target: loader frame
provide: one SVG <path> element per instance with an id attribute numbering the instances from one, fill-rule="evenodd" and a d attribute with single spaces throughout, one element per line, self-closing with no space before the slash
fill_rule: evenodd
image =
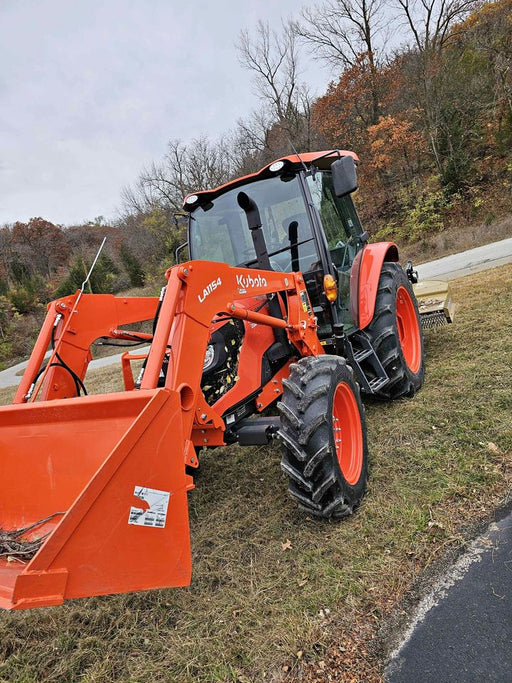
<path id="1" fill-rule="evenodd" d="M 185 473 L 185 465 L 197 466 L 196 445 L 224 445 L 225 424 L 221 414 L 205 402 L 201 387 L 203 362 L 214 319 L 218 315 L 283 330 L 290 345 L 289 359 L 323 353 L 301 273 L 274 273 L 197 261 L 170 268 L 140 386 L 137 392 L 124 371 L 128 392 L 76 397 L 76 377 L 83 383 L 91 356 L 90 345 L 98 336 L 131 339 L 133 334 L 119 327 L 157 314 L 157 298 L 124 299 L 106 295 L 77 295 L 52 302 L 13 406 L 0 408 L 0 455 L 5 463 L 1 512 L 3 529 L 17 529 L 43 520 L 31 537 L 43 537 L 40 549 L 26 565 L 0 558 L 0 607 L 16 609 L 59 604 L 66 598 L 189 584 L 191 569 L 186 492 L 194 487 L 192 477 Z M 286 302 L 282 318 L 242 307 L 243 299 L 266 298 L 279 291 Z M 281 379 L 287 374 L 285 365 L 264 387 L 258 387 L 256 401 L 260 411 L 277 399 L 282 390 Z M 245 428 L 245 438 L 252 440 L 273 427 L 268 418 L 262 418 L 258 427 Z M 53 351 L 43 373 L 39 369 L 47 348 L 53 342 Z M 151 510 L 151 495 L 167 502 Z M 161 375 L 165 359 L 168 367 L 163 387 Z M 87 555 L 94 551 L 94 563 Z"/>

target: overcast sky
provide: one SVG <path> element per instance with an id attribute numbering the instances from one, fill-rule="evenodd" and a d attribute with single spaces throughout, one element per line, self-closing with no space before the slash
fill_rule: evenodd
<path id="1" fill-rule="evenodd" d="M 234 127 L 236 120 L 258 106 L 250 84 L 250 75 L 239 67 L 234 46 L 241 28 L 252 28 L 260 17 L 279 28 L 281 19 L 297 13 L 301 3 L 296 0 L 260 0 L 256 2 L 227 0 L 25 0 L 0 0 L 0 224 L 41 216 L 55 223 L 68 224 L 100 216 L 115 217 L 122 187 L 135 181 L 143 166 L 163 156 L 169 138 L 193 139 L 203 133 L 214 138 Z M 305 75 L 320 95 L 330 79 L 330 74 L 313 62 Z"/>

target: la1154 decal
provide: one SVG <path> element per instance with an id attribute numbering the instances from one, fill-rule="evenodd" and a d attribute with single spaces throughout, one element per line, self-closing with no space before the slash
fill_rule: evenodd
<path id="1" fill-rule="evenodd" d="M 202 303 L 205 301 L 206 297 L 210 295 L 213 291 L 222 285 L 221 277 L 219 277 L 212 281 L 203 289 L 203 293 L 198 295 L 199 302 Z"/>

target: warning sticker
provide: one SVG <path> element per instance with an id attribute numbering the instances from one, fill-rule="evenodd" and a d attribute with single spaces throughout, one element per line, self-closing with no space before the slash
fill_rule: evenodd
<path id="1" fill-rule="evenodd" d="M 148 527 L 156 527 L 161 528 L 165 527 L 168 505 L 170 496 L 170 492 L 158 490 L 140 486 L 135 486 L 134 491 L 134 496 L 140 500 L 140 506 L 134 505 L 130 508 L 129 519 L 128 524 L 137 525 Z"/>

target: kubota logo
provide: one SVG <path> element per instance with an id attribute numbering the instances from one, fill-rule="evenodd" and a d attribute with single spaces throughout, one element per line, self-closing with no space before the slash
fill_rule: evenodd
<path id="1" fill-rule="evenodd" d="M 198 295 L 199 303 L 203 303 L 207 296 L 211 294 L 216 288 L 222 285 L 221 277 L 211 282 L 203 289 L 203 293 Z"/>
<path id="2" fill-rule="evenodd" d="M 248 289 L 252 288 L 267 287 L 267 280 L 259 274 L 254 276 L 250 276 L 237 275 L 236 278 L 237 285 L 239 286 L 240 290 L 245 292 Z"/>

